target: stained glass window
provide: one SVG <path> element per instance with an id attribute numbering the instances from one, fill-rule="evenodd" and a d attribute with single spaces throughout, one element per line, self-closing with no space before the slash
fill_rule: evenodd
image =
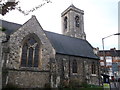
<path id="1" fill-rule="evenodd" d="M 38 67 L 38 63 L 39 53 L 39 47 L 38 44 L 35 48 L 35 52 L 34 59 L 34 67 Z"/>
<path id="2" fill-rule="evenodd" d="M 26 67 L 27 61 L 27 52 L 28 48 L 27 44 L 24 44 L 22 50 L 22 55 L 21 60 L 22 58 L 21 66 Z"/>
<path id="3" fill-rule="evenodd" d="M 39 62 L 39 45 L 36 40 L 32 37 L 31 37 L 27 39 L 22 48 L 21 62 L 21 67 L 38 67 L 38 62 L 39 64 L 38 60 Z"/>

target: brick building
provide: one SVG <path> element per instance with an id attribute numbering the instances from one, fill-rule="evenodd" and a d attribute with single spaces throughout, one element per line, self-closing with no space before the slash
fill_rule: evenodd
<path id="1" fill-rule="evenodd" d="M 3 34 L 2 47 L 2 53 L 3 75 L 3 85 L 9 84 L 18 85 L 19 87 L 32 88 L 39 88 L 44 87 L 45 84 L 49 83 L 53 87 L 57 87 L 65 80 L 78 80 L 80 84 L 81 83 L 85 82 L 89 84 L 99 84 L 99 57 L 93 52 L 93 48 L 90 44 L 86 39 L 86 36 L 84 30 L 84 24 L 83 19 L 84 11 L 77 8 L 73 5 L 70 5 L 61 15 L 62 21 L 63 33 L 64 35 L 46 31 L 44 30 L 43 29 L 37 20 L 35 16 L 32 16 L 27 22 L 22 25 L 2 20 L 1 19 L 2 25 L 1 24 L 2 29 L 1 30 Z"/>
<path id="2" fill-rule="evenodd" d="M 107 71 L 110 76 L 111 76 L 115 75 L 113 73 L 113 71 L 117 73 L 119 77 L 120 73 L 120 50 L 115 50 L 117 49 L 113 48 L 109 50 L 104 50 L 105 54 L 106 64 Z M 98 54 L 100 57 L 100 63 L 102 71 L 103 71 L 104 67 L 105 67 L 104 64 L 104 59 L 103 50 L 100 50 Z"/>

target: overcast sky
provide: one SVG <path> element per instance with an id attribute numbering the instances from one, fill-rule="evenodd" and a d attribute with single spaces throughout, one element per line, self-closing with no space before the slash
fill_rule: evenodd
<path id="1" fill-rule="evenodd" d="M 102 38 L 108 36 L 112 34 L 118 33 L 118 1 L 120 0 L 50 0 L 53 2 L 51 3 L 45 4 L 45 5 L 33 12 L 26 16 L 16 10 L 14 10 L 8 13 L 4 16 L 0 16 L 0 18 L 13 22 L 21 24 L 23 24 L 28 20 L 30 19 L 32 15 L 35 15 L 43 28 L 45 30 L 58 33 L 61 33 L 61 13 L 68 7 L 72 4 L 78 8 L 82 10 L 84 10 L 84 30 L 86 34 L 86 38 L 90 43 L 93 47 L 100 47 L 98 48 L 102 49 Z M 23 10 L 29 10 L 45 2 L 44 0 L 20 0 L 20 2 L 18 6 L 21 6 Z M 116 47 L 118 50 L 118 38 L 117 36 L 114 36 L 107 38 L 104 40 L 105 44 L 105 49 L 108 49 Z"/>

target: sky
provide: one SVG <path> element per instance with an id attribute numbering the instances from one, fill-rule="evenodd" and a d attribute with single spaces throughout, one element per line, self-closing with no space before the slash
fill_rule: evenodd
<path id="1" fill-rule="evenodd" d="M 82 10 L 84 10 L 84 30 L 86 34 L 86 38 L 89 43 L 94 47 L 99 47 L 100 51 L 102 48 L 102 38 L 113 34 L 118 33 L 118 1 L 120 0 L 49 0 L 53 3 L 46 3 L 45 5 L 38 9 L 28 15 L 25 15 L 20 12 L 17 10 L 15 10 L 11 11 L 4 16 L 0 16 L 3 20 L 5 20 L 16 23 L 23 24 L 28 20 L 30 19 L 32 15 L 35 15 L 36 17 L 43 29 L 49 31 L 62 34 L 61 22 L 61 13 L 68 7 L 72 4 L 78 8 Z M 22 9 L 23 10 L 29 10 L 47 1 L 43 0 L 18 0 L 20 1 L 18 7 L 19 5 Z M 109 50 L 110 48 L 114 48 L 118 49 L 118 36 L 111 36 L 111 37 L 104 39 L 104 43 L 105 49 Z"/>
<path id="2" fill-rule="evenodd" d="M 118 31 L 120 34 L 120 2 L 119 0 L 118 7 Z M 118 43 L 118 48 L 120 51 L 120 36 L 119 34 Z"/>

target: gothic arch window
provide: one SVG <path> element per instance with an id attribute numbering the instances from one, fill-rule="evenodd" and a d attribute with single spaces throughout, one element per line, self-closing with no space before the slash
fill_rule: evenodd
<path id="1" fill-rule="evenodd" d="M 91 71 L 92 69 L 92 74 L 96 74 L 96 69 L 95 62 L 92 62 Z"/>
<path id="2" fill-rule="evenodd" d="M 75 59 L 72 63 L 72 73 L 77 73 L 77 61 Z"/>
<path id="3" fill-rule="evenodd" d="M 39 59 L 39 51 L 40 49 L 39 44 L 35 38 L 34 37 L 30 37 L 26 40 L 25 41 L 24 45 L 23 43 L 21 58 L 21 67 L 38 67 Z"/>
<path id="4" fill-rule="evenodd" d="M 65 17 L 64 20 L 64 28 L 67 29 L 67 17 Z"/>
<path id="5" fill-rule="evenodd" d="M 75 19 L 75 23 L 76 27 L 79 27 L 80 23 L 79 16 L 76 16 Z"/>

